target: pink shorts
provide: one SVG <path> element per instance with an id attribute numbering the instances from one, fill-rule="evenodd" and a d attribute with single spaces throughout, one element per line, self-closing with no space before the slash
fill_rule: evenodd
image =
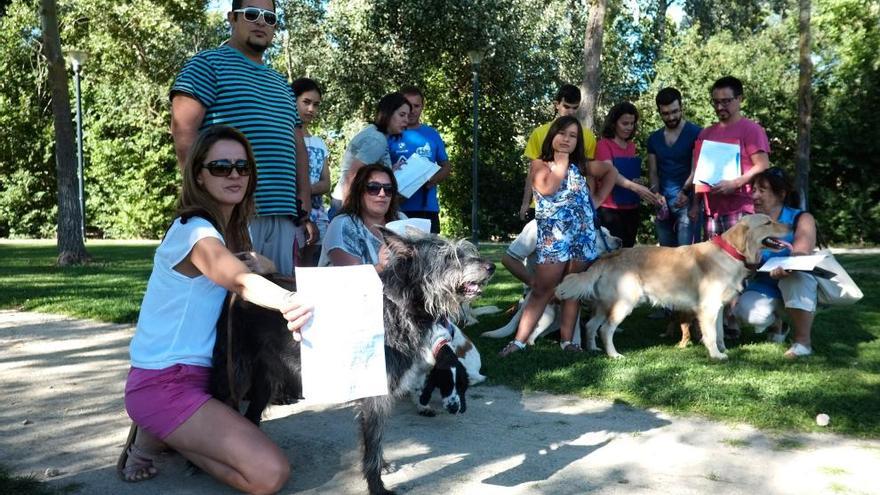
<path id="1" fill-rule="evenodd" d="M 206 402 L 213 397 L 209 394 L 209 388 L 211 368 L 191 365 L 177 364 L 167 368 L 156 370 L 131 367 L 125 389 L 125 407 L 130 418 L 140 427 L 163 440 L 188 419 Z"/>

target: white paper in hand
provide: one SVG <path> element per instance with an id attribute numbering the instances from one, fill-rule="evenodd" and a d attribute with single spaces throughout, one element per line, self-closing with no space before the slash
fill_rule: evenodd
<path id="1" fill-rule="evenodd" d="M 814 270 L 819 263 L 827 256 L 824 255 L 806 255 L 802 256 L 792 256 L 774 257 L 767 260 L 758 270 L 760 272 L 769 272 L 778 267 L 786 270 L 809 271 Z"/>
<path id="2" fill-rule="evenodd" d="M 398 235 L 403 236 L 407 234 L 406 229 L 409 227 L 425 233 L 430 233 L 431 223 L 430 219 L 416 218 L 407 218 L 403 219 L 397 220 L 386 223 L 385 227 L 394 232 Z"/>
<path id="3" fill-rule="evenodd" d="M 301 357 L 302 367 L 303 395 L 308 403 L 342 403 L 361 398 L 388 394 L 384 349 L 384 336 L 382 284 L 372 264 L 342 267 L 296 268 L 297 289 L 314 307 L 312 320 L 302 331 Z"/>
<path id="4" fill-rule="evenodd" d="M 740 154 L 740 146 L 736 144 L 718 142 L 709 140 L 702 141 L 700 153 L 696 165 L 694 181 L 700 183 L 713 186 L 724 180 L 733 180 L 741 175 Z"/>
<path id="5" fill-rule="evenodd" d="M 440 168 L 437 164 L 414 152 L 400 167 L 395 169 L 394 173 L 398 186 L 398 193 L 407 198 L 411 196 L 423 186 Z"/>

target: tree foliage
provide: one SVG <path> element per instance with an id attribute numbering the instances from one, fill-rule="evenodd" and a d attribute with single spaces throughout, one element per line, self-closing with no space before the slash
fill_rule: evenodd
<path id="1" fill-rule="evenodd" d="M 464 237 L 470 231 L 472 68 L 466 52 L 482 46 L 487 53 L 480 69 L 480 220 L 483 237 L 502 237 L 520 230 L 516 214 L 525 176 L 524 144 L 530 130 L 553 116 L 551 99 L 560 83 L 582 80 L 584 36 L 589 12 L 588 0 L 385 0 L 290 0 L 278 3 L 283 21 L 269 62 L 292 78 L 306 75 L 317 79 L 326 90 L 322 116 L 313 131 L 329 137 L 335 167 L 348 140 L 371 118 L 378 98 L 403 85 L 416 84 L 427 93 L 424 121 L 438 128 L 446 141 L 454 175 L 440 186 L 444 233 Z M 62 46 L 90 52 L 83 73 L 88 226 L 112 237 L 156 237 L 164 231 L 180 183 L 169 133 L 168 91 L 182 63 L 198 50 L 219 45 L 227 33 L 222 14 L 207 11 L 207 0 L 128 0 L 121 2 L 59 0 Z M 796 0 L 686 0 L 683 24 L 657 18 L 665 2 L 609 0 L 605 20 L 597 127 L 609 107 L 620 100 L 634 100 L 643 114 L 641 140 L 661 125 L 652 102 L 656 89 L 671 84 L 683 90 L 688 117 L 704 126 L 714 121 L 707 88 L 717 77 L 732 73 L 746 82 L 745 114 L 763 123 L 771 140 L 773 163 L 794 171 L 798 58 Z M 824 234 L 835 242 L 880 242 L 880 187 L 863 172 L 877 169 L 880 143 L 876 138 L 880 114 L 871 111 L 880 101 L 880 0 L 814 0 L 813 138 L 810 200 Z M 5 132 L 0 138 L 0 236 L 52 236 L 55 231 L 55 178 L 50 103 L 40 39 L 37 0 L 11 0 L 0 18 L 0 120 Z"/>

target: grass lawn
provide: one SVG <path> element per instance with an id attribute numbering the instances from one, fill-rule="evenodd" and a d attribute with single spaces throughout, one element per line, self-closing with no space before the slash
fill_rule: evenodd
<path id="1" fill-rule="evenodd" d="M 622 325 L 626 330 L 615 337 L 616 347 L 627 358 L 614 361 L 602 355 L 574 355 L 562 353 L 554 342 L 546 339 L 528 351 L 500 360 L 495 355 L 507 341 L 478 337 L 481 333 L 507 323 L 504 315 L 483 317 L 481 323 L 466 329 L 483 356 L 483 371 L 492 383 L 518 388 L 605 398 L 641 407 L 654 407 L 673 412 L 696 414 L 719 420 L 745 422 L 766 429 L 805 431 L 832 431 L 858 437 L 880 438 L 880 325 L 880 255 L 849 254 L 837 256 L 865 293 L 865 298 L 855 306 L 820 309 L 813 330 L 814 356 L 791 363 L 782 357 L 785 346 L 766 343 L 763 337 L 746 330 L 739 343 L 729 346 L 729 361 L 722 363 L 711 362 L 701 344 L 680 351 L 674 341 L 657 336 L 665 329 L 665 322 L 646 318 L 649 308 L 639 308 Z M 59 269 L 53 266 L 56 251 L 53 242 L 0 242 L 0 307 L 59 313 L 114 322 L 134 322 L 150 270 L 155 243 L 117 243 L 89 241 L 88 248 L 95 261 L 89 266 Z M 486 244 L 481 250 L 498 265 L 498 272 L 477 304 L 507 308 L 519 298 L 520 284 L 498 263 L 503 247 Z M 823 429 L 814 424 L 817 413 L 830 414 L 831 425 Z"/>

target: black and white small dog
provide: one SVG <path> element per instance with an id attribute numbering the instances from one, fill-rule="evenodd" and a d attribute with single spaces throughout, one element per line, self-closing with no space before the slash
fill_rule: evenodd
<path id="1" fill-rule="evenodd" d="M 434 340 L 433 328 L 441 321 L 454 321 L 460 317 L 461 304 L 476 299 L 494 271 L 494 265 L 482 259 L 474 246 L 466 241 L 452 242 L 434 235 L 409 233 L 403 237 L 383 228 L 383 239 L 390 256 L 380 275 L 383 285 L 383 314 L 385 330 L 385 355 L 389 394 L 355 401 L 363 448 L 362 468 L 370 494 L 389 494 L 381 478 L 384 462 L 381 444 L 386 421 L 396 400 L 413 390 L 437 362 L 432 347 Z M 233 296 L 219 322 L 214 357 L 212 392 L 218 399 L 233 402 L 249 393 L 251 403 L 244 415 L 258 425 L 263 411 L 276 395 L 283 394 L 289 399 L 301 398 L 301 382 L 299 343 L 293 341 L 283 318 L 277 312 L 264 309 Z M 439 354 L 444 362 L 449 356 L 444 352 Z M 462 395 L 459 408 L 466 404 Z"/>
<path id="2" fill-rule="evenodd" d="M 466 392 L 472 380 L 468 370 L 458 355 L 454 339 L 456 332 L 461 334 L 461 330 L 450 323 L 438 322 L 433 329 L 433 339 L 432 351 L 435 362 L 434 366 L 428 373 L 421 388 L 413 391 L 413 397 L 417 405 L 419 415 L 434 417 L 436 414 L 429 404 L 434 390 L 439 390 L 444 408 L 451 414 L 466 413 Z"/>

